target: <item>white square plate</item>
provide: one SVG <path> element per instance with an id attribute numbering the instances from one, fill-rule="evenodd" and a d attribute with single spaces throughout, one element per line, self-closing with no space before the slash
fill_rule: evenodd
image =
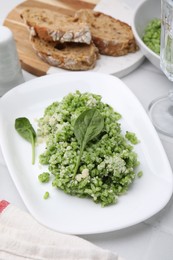
<path id="1" fill-rule="evenodd" d="M 137 99 L 124 83 L 119 79 L 113 76 L 109 75 L 91 72 L 65 72 L 42 77 L 29 81 L 13 89 L 5 94 L 0 101 L 0 136 L 2 151 L 11 176 L 26 206 L 35 219 L 44 225 L 59 232 L 75 234 L 88 234 L 106 232 L 125 228 L 143 221 L 152 216 L 162 209 L 167 203 L 172 195 L 173 187 L 173 180 L 171 168 L 159 138 L 145 111 Z M 38 180 L 38 175 L 44 171 L 44 167 L 39 165 L 38 160 L 38 156 L 43 150 L 43 146 L 38 146 L 36 150 L 36 161 L 35 165 L 31 165 L 31 148 L 29 143 L 19 136 L 14 127 L 15 118 L 22 117 L 28 117 L 36 130 L 37 125 L 35 119 L 42 116 L 46 107 L 54 101 L 60 100 L 70 92 L 74 92 L 76 90 L 98 94 L 103 97 L 102 101 L 109 104 L 122 115 L 121 125 L 124 132 L 126 130 L 135 132 L 140 140 L 139 144 L 134 147 L 137 152 L 141 163 L 138 170 L 143 170 L 143 177 L 137 178 L 129 190 L 126 195 L 119 197 L 118 203 L 104 208 L 88 199 L 82 199 L 65 194 L 56 188 L 52 187 L 51 183 L 45 184 L 40 184 Z M 44 200 L 43 197 L 44 191 L 49 191 L 50 195 L 50 199 Z"/>

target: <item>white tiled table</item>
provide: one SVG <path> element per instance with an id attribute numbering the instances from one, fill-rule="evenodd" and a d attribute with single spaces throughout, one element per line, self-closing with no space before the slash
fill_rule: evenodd
<path id="1" fill-rule="evenodd" d="M 109 249 L 117 252 L 128 260 L 173 260 L 173 199 L 171 199 L 167 206 L 160 212 L 148 220 L 135 226 L 123 230 L 101 234 L 91 235 L 86 235 L 82 237 L 106 249 Z M 147 110 L 149 103 L 154 99 L 160 96 L 166 95 L 168 91 L 172 87 L 173 83 L 169 82 L 165 76 L 151 64 L 146 59 L 141 66 L 130 74 L 122 78 L 122 80 L 133 92 L 137 97 L 145 109 Z M 0 152 L 0 199 L 5 199 L 9 201 L 22 209 L 27 210 L 14 185 L 11 179 L 3 158 L 1 151 Z M 0 0 L 0 24 L 2 24 L 4 19 L 9 11 L 22 0 Z M 161 139 L 169 160 L 172 168 L 173 168 L 173 142 L 170 140 Z M 35 77 L 24 71 L 25 80 L 29 80 Z"/>

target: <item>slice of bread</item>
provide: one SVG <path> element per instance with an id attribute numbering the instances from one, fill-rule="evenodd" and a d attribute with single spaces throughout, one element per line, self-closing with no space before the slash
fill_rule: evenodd
<path id="1" fill-rule="evenodd" d="M 125 55 L 132 52 L 136 52 L 138 49 L 131 27 L 127 24 L 103 13 L 90 10 L 86 9 L 81 9 L 75 13 L 75 16 L 74 21 L 79 22 L 79 21 L 88 23 L 90 27 L 93 42 L 97 47 L 98 48 L 100 53 L 105 55 L 116 56 L 120 56 Z"/>
<path id="2" fill-rule="evenodd" d="M 98 50 L 92 42 L 90 45 L 86 44 L 74 43 L 65 43 L 47 42 L 41 39 L 36 36 L 37 37 L 30 37 L 30 40 L 33 48 L 39 57 L 44 61 L 50 64 L 50 65 L 69 70 L 74 70 L 72 71 L 81 70 L 87 70 L 91 69 L 95 66 L 97 58 L 99 57 Z"/>
<path id="3" fill-rule="evenodd" d="M 30 9 L 25 9 L 20 15 L 24 22 L 26 24 L 30 31 L 33 36 L 37 36 L 42 39 L 46 41 L 58 41 L 63 43 L 64 42 L 74 42 L 90 44 L 91 42 L 91 35 L 90 30 L 88 24 L 82 21 L 75 21 L 72 16 L 67 16 L 50 11 L 45 9 L 33 8 L 28 8 Z"/>

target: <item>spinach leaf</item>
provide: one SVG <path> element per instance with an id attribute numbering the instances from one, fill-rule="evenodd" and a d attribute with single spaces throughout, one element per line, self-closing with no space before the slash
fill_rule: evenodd
<path id="1" fill-rule="evenodd" d="M 23 117 L 19 118 L 18 117 L 15 121 L 15 128 L 18 133 L 26 140 L 31 143 L 32 147 L 32 164 L 36 163 L 35 162 L 35 147 L 36 137 L 36 133 L 30 122 L 27 118 Z"/>
<path id="2" fill-rule="evenodd" d="M 76 120 L 74 126 L 74 133 L 77 140 L 80 145 L 80 152 L 78 157 L 77 160 L 74 172 L 74 176 L 72 177 L 75 177 L 79 167 L 82 154 L 87 143 L 99 135 L 102 130 L 104 126 L 104 119 L 97 109 L 93 108 L 93 109 L 86 110 L 82 113 L 79 116 Z"/>

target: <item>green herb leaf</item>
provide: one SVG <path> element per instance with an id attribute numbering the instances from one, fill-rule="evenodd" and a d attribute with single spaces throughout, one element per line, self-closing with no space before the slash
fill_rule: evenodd
<path id="1" fill-rule="evenodd" d="M 15 128 L 18 133 L 26 140 L 31 143 L 32 147 L 32 164 L 36 163 L 35 162 L 35 147 L 36 137 L 36 133 L 30 122 L 27 118 L 23 117 L 19 118 L 18 117 L 15 121 Z"/>
<path id="2" fill-rule="evenodd" d="M 80 114 L 78 118 L 76 120 L 74 126 L 74 133 L 80 145 L 80 152 L 77 161 L 74 173 L 74 178 L 79 168 L 79 167 L 82 154 L 85 147 L 87 143 L 99 135 L 102 130 L 104 126 L 104 120 L 103 116 L 99 113 L 97 109 L 89 109 Z"/>

